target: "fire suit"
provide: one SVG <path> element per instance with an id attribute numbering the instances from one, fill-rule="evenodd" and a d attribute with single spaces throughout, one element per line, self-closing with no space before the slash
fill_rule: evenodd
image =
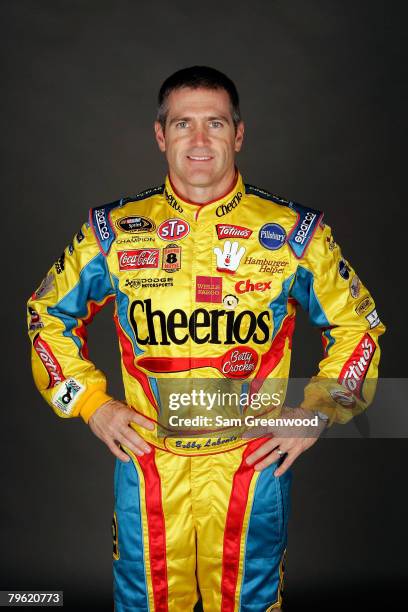
<path id="1" fill-rule="evenodd" d="M 306 387 L 302 406 L 325 414 L 330 422 L 344 423 L 367 407 L 373 396 L 380 355 L 378 338 L 384 331 L 371 296 L 335 242 L 322 213 L 244 183 L 238 170 L 233 188 L 221 198 L 201 206 L 181 199 L 167 176 L 164 185 L 90 210 L 89 217 L 28 301 L 28 321 L 34 379 L 43 397 L 60 418 L 80 416 L 87 422 L 99 406 L 109 399 L 105 376 L 88 357 L 87 326 L 106 303 L 114 301 L 114 316 L 121 355 L 126 402 L 156 424 L 153 432 L 131 424 L 152 447 L 152 452 L 137 458 L 128 448 L 129 464 L 116 460 L 115 474 L 114 549 L 114 598 L 117 612 L 192 610 L 200 593 L 206 612 L 262 611 L 280 608 L 289 511 L 290 469 L 280 479 L 273 476 L 277 463 L 258 473 L 244 459 L 265 440 L 243 438 L 236 430 L 209 425 L 198 438 L 189 430 L 171 431 L 166 388 L 176 381 L 186 391 L 192 381 L 237 384 L 252 396 L 269 382 L 288 380 L 295 317 L 298 304 L 307 312 L 313 325 L 320 328 L 324 353 L 317 372 Z"/>

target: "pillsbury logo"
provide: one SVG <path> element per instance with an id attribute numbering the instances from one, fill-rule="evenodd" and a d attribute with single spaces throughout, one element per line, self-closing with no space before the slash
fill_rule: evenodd
<path id="1" fill-rule="evenodd" d="M 259 232 L 259 241 L 261 245 L 270 250 L 276 250 L 282 247 L 286 240 L 286 232 L 284 228 L 280 225 L 276 223 L 268 223 L 263 225 Z"/>

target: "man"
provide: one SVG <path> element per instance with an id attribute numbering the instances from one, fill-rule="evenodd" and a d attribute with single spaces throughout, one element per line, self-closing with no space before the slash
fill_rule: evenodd
<path id="1" fill-rule="evenodd" d="M 114 570 L 115 611 L 192 611 L 200 593 L 205 612 L 280 610 L 281 604 L 292 462 L 314 443 L 326 425 L 346 421 L 367 406 L 372 396 L 368 382 L 376 379 L 380 352 L 377 338 L 385 329 L 378 319 L 372 298 L 342 255 L 320 213 L 244 183 L 235 165 L 235 156 L 241 149 L 244 132 L 236 87 L 225 75 L 208 67 L 191 67 L 171 75 L 161 87 L 155 132 L 157 143 L 169 163 L 164 185 L 92 210 L 89 217 L 28 302 L 34 378 L 42 395 L 60 417 L 80 416 L 115 455 Z M 168 398 L 181 396 L 171 390 L 199 390 L 213 383 L 240 386 L 250 399 L 241 414 L 252 411 L 252 398 L 268 384 L 287 379 L 297 303 L 307 311 L 313 324 L 321 328 L 325 353 L 317 374 L 306 387 L 304 403 L 291 414 L 313 417 L 319 425 L 301 430 L 274 428 L 272 436 L 244 437 L 240 428 L 206 426 L 194 430 L 172 429 Z M 127 403 L 115 400 L 106 393 L 106 378 L 87 357 L 86 327 L 98 310 L 113 299 Z M 221 400 L 217 405 L 218 416 L 231 411 Z M 271 401 L 265 412 L 276 414 L 277 407 Z M 193 414 L 190 404 L 185 414 Z"/>

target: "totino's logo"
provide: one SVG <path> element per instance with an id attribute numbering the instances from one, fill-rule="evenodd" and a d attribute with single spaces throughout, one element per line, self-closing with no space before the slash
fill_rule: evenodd
<path id="1" fill-rule="evenodd" d="M 252 235 L 253 230 L 240 226 L 234 225 L 220 224 L 216 224 L 217 235 L 219 239 L 234 238 L 240 238 L 247 239 Z"/>
<path id="2" fill-rule="evenodd" d="M 260 291 L 262 292 L 266 290 L 271 288 L 272 281 L 262 282 L 251 283 L 250 279 L 240 281 L 235 284 L 235 291 L 239 294 L 250 292 Z"/>
<path id="3" fill-rule="evenodd" d="M 369 334 L 365 334 L 355 349 L 353 353 L 342 369 L 338 378 L 338 382 L 354 393 L 355 396 L 362 398 L 362 387 L 365 379 L 373 356 L 376 349 L 376 346 L 373 340 Z"/>
<path id="4" fill-rule="evenodd" d="M 106 240 L 110 238 L 109 230 L 107 224 L 106 214 L 104 209 L 101 209 L 96 211 L 95 216 L 99 233 L 102 239 Z"/>
<path id="5" fill-rule="evenodd" d="M 167 314 L 159 309 L 153 311 L 151 298 L 144 300 L 136 300 L 131 303 L 129 311 L 129 319 L 135 334 L 137 343 L 141 345 L 168 345 L 172 344 L 181 345 L 186 343 L 190 340 L 197 344 L 223 344 L 227 345 L 240 344 L 246 344 L 251 341 L 257 344 L 266 344 L 271 337 L 269 322 L 271 318 L 271 312 L 266 310 L 256 315 L 253 311 L 244 310 L 237 314 L 232 310 L 228 311 L 215 308 L 209 311 L 203 308 L 196 309 L 188 316 L 184 310 L 177 308 Z"/>
<path id="6" fill-rule="evenodd" d="M 48 344 L 38 336 L 37 336 L 33 343 L 34 348 L 45 367 L 49 376 L 49 383 L 48 388 L 51 388 L 65 380 L 61 367 Z"/>
<path id="7" fill-rule="evenodd" d="M 316 218 L 316 214 L 309 211 L 306 214 L 299 228 L 296 232 L 294 239 L 294 241 L 298 243 L 303 244 L 307 238 L 313 222 Z"/>
<path id="8" fill-rule="evenodd" d="M 120 251 L 117 253 L 118 257 L 119 267 L 120 270 L 129 270 L 151 268 L 158 268 L 159 262 L 159 249 L 138 249 L 136 250 Z"/>
<path id="9" fill-rule="evenodd" d="M 216 210 L 216 214 L 219 218 L 227 214 L 237 207 L 237 206 L 242 198 L 242 194 L 241 192 L 237 192 L 234 196 L 232 200 L 226 204 L 219 205 Z"/>
<path id="10" fill-rule="evenodd" d="M 179 240 L 187 236 L 190 230 L 189 224 L 185 221 L 177 218 L 168 219 L 160 224 L 157 230 L 157 233 L 160 238 L 164 240 Z"/>

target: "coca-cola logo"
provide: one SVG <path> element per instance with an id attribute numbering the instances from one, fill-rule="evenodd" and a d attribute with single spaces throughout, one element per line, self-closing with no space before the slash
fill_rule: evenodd
<path id="1" fill-rule="evenodd" d="M 248 228 L 240 226 L 228 224 L 216 224 L 217 235 L 219 239 L 234 238 L 239 238 L 248 239 L 251 235 L 253 231 Z"/>
<path id="2" fill-rule="evenodd" d="M 362 339 L 358 344 L 350 357 L 343 367 L 338 378 L 338 382 L 348 389 L 357 397 L 362 398 L 362 387 L 365 379 L 373 356 L 376 349 L 376 346 L 374 341 L 369 334 L 365 334 Z"/>
<path id="3" fill-rule="evenodd" d="M 38 335 L 33 343 L 34 348 L 45 367 L 49 376 L 49 383 L 48 388 L 51 388 L 65 380 L 61 367 L 48 344 Z"/>
<path id="4" fill-rule="evenodd" d="M 161 223 L 157 230 L 157 233 L 160 238 L 164 240 L 179 240 L 187 236 L 190 230 L 190 226 L 185 220 L 176 218 L 171 218 L 173 219 L 168 219 Z"/>
<path id="5" fill-rule="evenodd" d="M 116 227 L 120 230 L 130 233 L 134 233 L 151 232 L 155 230 L 156 226 L 154 222 L 149 218 L 141 216 L 131 216 L 129 217 L 124 217 L 116 221 Z"/>
<path id="6" fill-rule="evenodd" d="M 222 373 L 229 378 L 246 378 L 255 370 L 258 359 L 258 355 L 254 349 L 248 347 L 244 348 L 231 349 L 223 356 L 221 367 Z"/>
<path id="7" fill-rule="evenodd" d="M 159 264 L 159 249 L 138 249 L 134 250 L 118 251 L 117 256 L 118 256 L 119 268 L 121 270 L 129 270 L 151 268 L 158 268 Z"/>

